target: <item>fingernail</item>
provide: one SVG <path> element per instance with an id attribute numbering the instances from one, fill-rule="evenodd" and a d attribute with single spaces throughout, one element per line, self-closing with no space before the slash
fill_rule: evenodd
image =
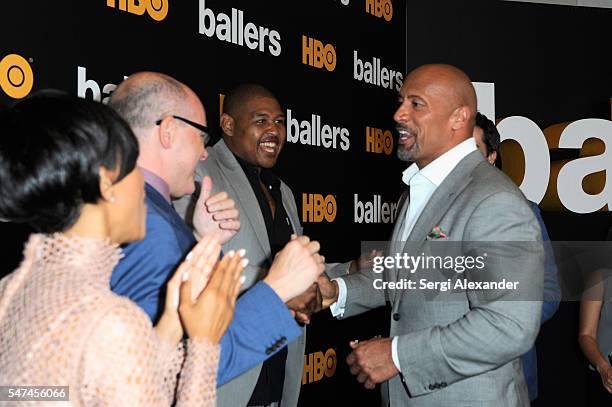
<path id="1" fill-rule="evenodd" d="M 240 257 L 244 257 L 246 253 L 246 249 L 240 249 L 238 252 L 238 253 Z"/>
<path id="2" fill-rule="evenodd" d="M 241 264 L 244 269 L 249 263 L 249 259 L 245 258 L 243 260 L 242 258 Z"/>
<path id="3" fill-rule="evenodd" d="M 193 252 L 189 252 L 189 253 L 186 258 L 187 261 L 190 261 L 193 256 Z"/>
<path id="4" fill-rule="evenodd" d="M 240 283 L 241 285 L 245 283 L 244 282 L 246 281 L 246 276 L 242 275 L 240 278 Z"/>
<path id="5" fill-rule="evenodd" d="M 226 254 L 230 257 L 233 257 L 235 254 L 235 250 L 231 250 Z"/>
<path id="6" fill-rule="evenodd" d="M 186 281 L 189 277 L 189 272 L 187 271 L 185 271 L 182 276 L 182 281 Z"/>

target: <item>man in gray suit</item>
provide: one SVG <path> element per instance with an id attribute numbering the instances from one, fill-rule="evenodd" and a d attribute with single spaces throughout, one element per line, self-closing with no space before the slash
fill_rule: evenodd
<path id="1" fill-rule="evenodd" d="M 287 185 L 271 171 L 282 149 L 286 139 L 285 114 L 275 96 L 261 85 L 240 85 L 228 93 L 225 99 L 221 123 L 224 138 L 208 150 L 208 158 L 200 163 L 196 171 L 196 180 L 202 184 L 200 194 L 208 194 L 224 190 L 234 200 L 241 217 L 241 229 L 222 249 L 227 250 L 245 248 L 250 262 L 244 273 L 246 281 L 243 287 L 247 288 L 264 278 L 276 253 L 287 243 L 292 234 L 301 235 L 302 230 L 293 193 Z M 305 327 L 304 334 L 279 353 L 260 365 L 219 388 L 217 394 L 217 404 L 222 407 L 267 406 L 279 405 L 293 407 L 297 405 L 303 371 L 303 362 L 305 343 Z M 299 321 L 308 323 L 311 313 L 317 310 L 321 300 L 316 283 L 306 292 L 287 304 Z M 194 210 L 213 210 L 219 208 L 195 208 L 195 199 L 174 202 L 177 209 L 189 224 Z M 329 276 L 346 274 L 349 264 L 325 265 Z"/>
<path id="2" fill-rule="evenodd" d="M 527 391 L 519 357 L 531 347 L 539 328 L 543 269 L 543 253 L 538 223 L 520 191 L 505 175 L 488 164 L 477 149 L 472 137 L 476 110 L 476 95 L 470 80 L 460 69 L 446 65 L 425 65 L 411 72 L 406 78 L 399 96 L 400 105 L 394 116 L 399 134 L 398 155 L 401 160 L 414 162 L 403 174 L 403 180 L 409 187 L 395 225 L 388 255 L 402 254 L 425 259 L 439 253 L 454 259 L 455 266 L 434 265 L 428 269 L 408 272 L 399 261 L 387 266 L 383 275 L 364 271 L 330 281 L 322 276 L 319 281 L 325 305 L 331 304 L 332 313 L 338 317 L 349 317 L 383 305 L 386 299 L 392 304 L 390 337 L 350 343 L 353 351 L 347 358 L 350 370 L 367 389 L 382 383 L 383 406 L 529 406 Z M 482 261 L 483 267 L 464 270 L 458 260 L 469 258 Z M 506 279 L 519 284 L 505 285 Z"/>

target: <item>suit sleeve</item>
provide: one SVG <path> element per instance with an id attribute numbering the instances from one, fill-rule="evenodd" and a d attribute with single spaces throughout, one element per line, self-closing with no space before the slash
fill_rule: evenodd
<path id="1" fill-rule="evenodd" d="M 468 281 L 499 281 L 503 278 L 520 281 L 521 290 L 465 290 L 470 309 L 462 317 L 447 325 L 428 328 L 398 337 L 398 354 L 405 383 L 413 397 L 426 394 L 466 378 L 478 375 L 503 365 L 525 353 L 533 344 L 539 328 L 542 307 L 543 253 L 539 227 L 534 215 L 522 196 L 508 192 L 501 192 L 484 198 L 469 217 L 463 240 L 463 254 L 473 256 L 487 254 L 486 268 L 464 273 Z"/>
<path id="2" fill-rule="evenodd" d="M 111 290 L 117 294 L 127 297 L 139 305 L 155 324 L 162 312 L 165 295 L 165 285 L 183 258 L 183 254 L 178 245 L 175 233 L 170 225 L 154 212 L 147 211 L 147 229 L 145 239 L 128 245 L 124 249 L 124 256 L 113 272 L 111 279 Z"/>
<path id="3" fill-rule="evenodd" d="M 346 286 L 346 297 L 344 307 L 344 313 L 335 317 L 341 319 L 357 315 L 362 313 L 385 305 L 385 297 L 384 290 L 374 289 L 375 279 L 382 278 L 382 275 L 376 274 L 369 270 L 363 270 L 352 274 L 341 277 Z"/>
<path id="4" fill-rule="evenodd" d="M 290 313 L 287 307 L 271 288 L 264 282 L 259 282 L 242 295 L 237 301 L 233 319 L 221 342 L 221 353 L 217 379 L 217 386 L 221 386 L 251 368 L 261 363 L 302 334 L 301 330 Z"/>

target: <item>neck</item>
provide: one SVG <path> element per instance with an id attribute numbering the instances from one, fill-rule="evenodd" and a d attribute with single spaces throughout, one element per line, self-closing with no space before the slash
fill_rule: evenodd
<path id="1" fill-rule="evenodd" d="M 168 173 L 167 171 L 163 154 L 149 143 L 143 142 L 139 139 L 139 144 L 140 150 L 137 162 L 138 166 L 147 170 L 158 176 L 168 184 L 170 185 Z"/>
<path id="2" fill-rule="evenodd" d="M 111 234 L 106 208 L 104 208 L 104 203 L 98 204 L 84 204 L 81 210 L 81 214 L 76 223 L 71 228 L 64 232 L 67 237 L 77 236 L 100 239 L 103 240 L 109 238 L 115 243 L 117 243 Z"/>

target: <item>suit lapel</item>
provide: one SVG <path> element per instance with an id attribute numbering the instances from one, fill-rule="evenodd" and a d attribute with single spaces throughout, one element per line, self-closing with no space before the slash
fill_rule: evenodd
<path id="1" fill-rule="evenodd" d="M 408 242 L 420 242 L 417 252 L 424 243 L 432 227 L 437 225 L 446 213 L 456 198 L 467 186 L 470 182 L 472 178 L 471 174 L 475 167 L 484 160 L 480 152 L 476 150 L 462 159 L 435 191 L 417 220 L 404 246 L 404 252 L 407 248 Z M 399 300 L 404 290 L 394 290 L 393 301 L 393 308 L 399 307 Z M 395 276 L 397 282 L 399 279 L 399 272 Z M 452 230 L 448 232 L 452 235 Z"/>
<path id="2" fill-rule="evenodd" d="M 295 207 L 294 200 L 295 199 L 292 193 L 288 187 L 284 186 L 281 181 L 281 188 L 280 186 L 282 202 L 292 227 L 293 233 L 297 234 L 301 234 L 299 216 L 296 210 L 292 210 Z"/>
<path id="3" fill-rule="evenodd" d="M 399 206 L 399 210 L 391 237 L 391 240 L 387 248 L 387 253 L 393 256 L 402 249 L 401 238 L 402 231 L 404 227 L 406 213 L 408 209 L 410 199 L 409 194 L 409 190 L 406 190 L 400 197 L 398 201 Z M 396 268 L 385 270 L 385 277 L 386 281 L 398 281 L 398 272 Z M 398 290 L 387 290 L 387 294 L 386 296 L 387 300 L 394 298 L 394 292 Z"/>
<path id="4" fill-rule="evenodd" d="M 262 248 L 264 253 L 270 253 L 271 250 L 267 234 L 266 226 L 257 199 L 247 178 L 244 172 L 222 139 L 213 148 L 218 154 L 218 162 L 224 167 L 222 172 L 228 176 L 228 182 L 234 190 L 234 196 L 236 196 L 241 206 L 245 210 L 240 212 L 241 221 L 247 220 L 251 226 Z"/>

